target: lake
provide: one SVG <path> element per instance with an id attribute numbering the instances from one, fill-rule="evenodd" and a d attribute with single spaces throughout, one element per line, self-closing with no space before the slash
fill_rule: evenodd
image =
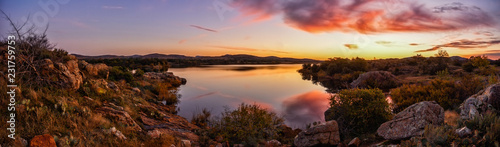
<path id="1" fill-rule="evenodd" d="M 179 68 L 171 68 L 168 70 L 176 75 L 187 79 L 187 84 L 180 87 L 179 95 L 181 94 L 180 102 L 177 106 L 181 109 L 178 114 L 190 120 L 194 112 L 201 112 L 201 109 L 206 108 L 211 111 L 213 115 L 218 115 L 226 108 L 233 110 L 242 103 L 253 104 L 257 104 L 284 117 L 287 125 L 294 128 L 303 127 L 308 123 L 316 121 L 324 121 L 324 112 L 329 106 L 329 95 L 322 86 L 313 84 L 311 81 L 302 80 L 301 75 L 296 71 L 302 67 L 300 64 L 279 64 L 277 65 L 218 65 L 203 67 Z"/>

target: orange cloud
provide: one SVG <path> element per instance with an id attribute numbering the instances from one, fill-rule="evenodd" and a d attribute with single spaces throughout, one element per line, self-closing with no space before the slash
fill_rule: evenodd
<path id="1" fill-rule="evenodd" d="M 454 3 L 438 6 L 431 8 L 417 2 L 377 0 L 295 0 L 291 1 L 257 0 L 253 1 L 243 0 L 234 0 L 234 2 L 241 12 L 248 16 L 251 15 L 257 18 L 267 18 L 277 14 L 283 13 L 285 23 L 290 26 L 307 32 L 314 33 L 337 31 L 347 32 L 354 31 L 366 34 L 370 33 L 391 32 L 420 32 L 424 31 L 428 32 L 458 30 L 479 27 L 490 27 L 496 24 L 495 19 L 489 14 L 474 6 L 467 6 L 460 3 Z M 398 8 L 372 7 L 374 6 L 387 5 L 387 3 L 397 3 Z"/>
<path id="2" fill-rule="evenodd" d="M 444 47 L 449 47 L 461 49 L 470 49 L 481 48 L 485 48 L 495 44 L 500 44 L 500 40 L 482 41 L 463 40 L 459 40 L 459 41 L 452 42 L 450 43 L 439 45 L 437 45 L 429 49 L 419 50 L 415 52 L 423 52 L 434 51 L 440 49 Z"/>
<path id="3" fill-rule="evenodd" d="M 358 49 L 358 45 L 356 44 L 345 44 L 343 45 L 349 49 L 353 50 Z"/>

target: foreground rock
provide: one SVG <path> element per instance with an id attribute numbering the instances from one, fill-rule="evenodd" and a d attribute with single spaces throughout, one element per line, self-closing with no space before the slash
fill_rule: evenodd
<path id="1" fill-rule="evenodd" d="M 157 116 L 152 116 L 145 113 L 140 112 L 140 119 L 142 123 L 145 130 L 150 137 L 156 138 L 162 135 L 170 135 L 178 137 L 198 143 L 199 137 L 192 132 L 200 128 L 194 125 L 189 122 L 184 118 L 180 116 L 169 113 L 167 113 L 167 108 L 163 105 L 158 105 L 150 106 L 138 104 L 138 107 L 144 110 L 149 110 L 147 111 L 158 113 Z"/>
<path id="2" fill-rule="evenodd" d="M 56 143 L 53 137 L 52 136 L 48 134 L 43 134 L 45 135 L 38 135 L 33 138 L 30 142 L 30 147 L 56 147 Z"/>
<path id="3" fill-rule="evenodd" d="M 340 142 L 340 137 L 338 125 L 336 121 L 332 120 L 325 123 L 320 124 L 301 132 L 296 136 L 294 141 L 294 145 L 301 147 L 305 147 L 319 145 L 338 145 Z"/>
<path id="4" fill-rule="evenodd" d="M 492 85 L 472 96 L 467 99 L 461 104 L 460 109 L 460 113 L 461 119 L 467 120 L 489 111 L 494 111 L 494 110 L 499 108 L 500 106 L 500 83 L 499 83 Z"/>
<path id="5" fill-rule="evenodd" d="M 351 83 L 351 87 L 362 88 L 375 88 L 387 89 L 394 88 L 400 85 L 400 81 L 394 75 L 389 72 L 385 71 L 371 71 L 362 74 L 355 80 Z"/>
<path id="6" fill-rule="evenodd" d="M 444 123 L 444 109 L 440 106 L 434 101 L 424 101 L 412 105 L 396 115 L 392 120 L 384 123 L 378 128 L 377 133 L 381 136 L 388 140 L 399 140 L 421 135 L 424 133 L 424 129 L 426 125 L 440 125 Z"/>

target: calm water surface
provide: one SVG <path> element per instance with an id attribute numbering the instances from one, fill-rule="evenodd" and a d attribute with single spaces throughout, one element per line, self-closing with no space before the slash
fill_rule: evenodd
<path id="1" fill-rule="evenodd" d="M 179 105 L 180 110 L 178 114 L 190 120 L 194 112 L 198 112 L 203 108 L 207 108 L 212 111 L 212 114 L 220 114 L 226 107 L 232 110 L 242 103 L 252 104 L 254 103 L 277 113 L 285 118 L 285 123 L 292 127 L 304 127 L 306 123 L 324 120 L 324 113 L 329 105 L 329 94 L 325 92 L 325 88 L 319 85 L 315 85 L 308 81 L 303 80 L 297 70 L 301 68 L 301 64 L 280 64 L 278 65 L 218 65 L 206 67 L 180 68 L 170 68 L 169 70 L 176 75 L 187 79 L 187 84 L 180 87 L 180 91 L 181 97 Z"/>

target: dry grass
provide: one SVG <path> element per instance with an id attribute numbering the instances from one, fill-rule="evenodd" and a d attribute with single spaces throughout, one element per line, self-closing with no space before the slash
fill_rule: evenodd
<path id="1" fill-rule="evenodd" d="M 448 110 L 446 111 L 445 112 L 445 124 L 447 124 L 451 126 L 456 127 L 458 126 L 458 121 L 460 117 L 460 116 L 457 112 Z"/>

